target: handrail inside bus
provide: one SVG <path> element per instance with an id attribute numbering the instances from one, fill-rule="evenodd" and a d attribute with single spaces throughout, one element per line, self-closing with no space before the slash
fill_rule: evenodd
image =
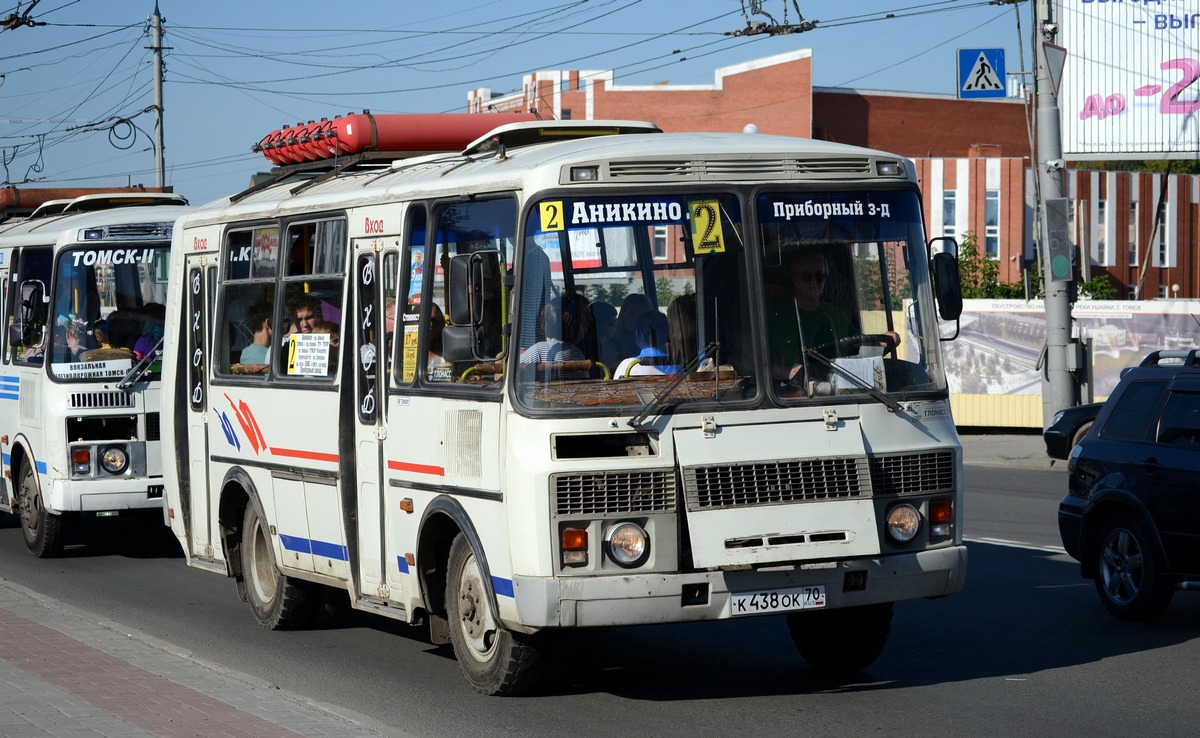
<path id="1" fill-rule="evenodd" d="M 165 337 L 159 339 L 154 348 L 146 353 L 124 376 L 117 384 L 118 389 L 126 390 L 141 379 L 149 370 L 153 363 L 161 358 L 162 350 L 165 339 Z"/>

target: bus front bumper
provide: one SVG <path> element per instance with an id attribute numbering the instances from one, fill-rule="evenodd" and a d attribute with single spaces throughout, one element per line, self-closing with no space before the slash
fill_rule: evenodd
<path id="1" fill-rule="evenodd" d="M 747 613 L 732 613 L 732 595 L 740 593 L 767 593 L 819 585 L 824 586 L 825 610 L 953 594 L 963 589 L 967 560 L 966 546 L 958 545 L 907 554 L 829 562 L 798 564 L 789 569 L 717 571 L 671 574 L 543 578 L 514 576 L 513 591 L 519 623 L 510 624 L 518 630 L 564 627 L 590 627 L 730 619 Z"/>
<path id="2" fill-rule="evenodd" d="M 79 480 L 47 479 L 43 477 L 42 495 L 45 507 L 54 513 L 75 512 L 104 512 L 132 510 L 147 510 L 162 509 L 163 477 L 122 477 L 107 479 L 83 479 Z"/>

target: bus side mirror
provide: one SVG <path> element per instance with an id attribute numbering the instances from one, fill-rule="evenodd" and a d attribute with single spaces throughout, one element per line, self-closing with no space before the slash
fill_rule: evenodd
<path id="1" fill-rule="evenodd" d="M 943 251 L 932 255 L 932 269 L 940 318 L 944 320 L 958 320 L 963 308 L 960 276 L 957 257 L 952 253 Z"/>
<path id="2" fill-rule="evenodd" d="M 500 252 L 492 250 L 455 255 L 449 262 L 449 289 L 447 311 L 449 323 L 442 332 L 443 356 L 449 362 L 480 360 L 493 358 L 485 355 L 484 347 L 487 338 L 484 327 L 487 322 L 486 305 L 490 286 L 494 291 L 499 289 L 499 274 Z"/>
<path id="3" fill-rule="evenodd" d="M 43 326 L 45 322 L 47 297 L 44 284 L 38 280 L 29 280 L 21 284 L 17 305 L 15 307 L 13 321 L 9 328 L 9 344 L 27 347 L 40 346 L 44 340 Z"/>

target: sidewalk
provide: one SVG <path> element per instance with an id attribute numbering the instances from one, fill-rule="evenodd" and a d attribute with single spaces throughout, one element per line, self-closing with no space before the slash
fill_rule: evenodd
<path id="1" fill-rule="evenodd" d="M 347 714 L 287 693 L 257 679 L 208 666 L 169 645 L 70 608 L 0 578 L 0 621 L 5 625 L 5 640 L 0 646 L 0 737 L 19 738 L 192 736 L 256 738 L 298 736 L 341 738 L 407 735 L 362 716 Z"/>

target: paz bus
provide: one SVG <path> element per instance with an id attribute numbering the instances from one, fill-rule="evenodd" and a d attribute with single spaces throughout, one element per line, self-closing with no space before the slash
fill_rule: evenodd
<path id="1" fill-rule="evenodd" d="M 962 538 L 962 453 L 949 405 L 939 341 L 955 332 L 961 303 L 954 252 L 927 244 L 913 163 L 888 153 L 805 139 L 745 134 L 664 133 L 650 123 L 621 121 L 507 122 L 448 152 L 418 153 L 428 129 L 446 130 L 439 118 L 376 116 L 343 125 L 391 131 L 394 156 L 373 148 L 304 161 L 305 136 L 274 135 L 276 147 L 294 147 L 269 182 L 198 209 L 177 222 L 170 272 L 164 378 L 166 514 L 190 565 L 232 577 L 258 622 L 270 629 L 303 628 L 359 610 L 428 627 L 433 643 L 451 644 L 467 682 L 484 694 L 517 694 L 534 686 L 552 632 L 563 629 L 783 615 L 801 656 L 814 668 L 850 672 L 870 665 L 884 649 L 896 601 L 946 596 L 963 588 L 967 557 Z M 820 282 L 825 303 L 812 334 L 801 331 L 800 282 Z M 815 253 L 821 274 L 803 279 L 789 268 Z"/>
<path id="2" fill-rule="evenodd" d="M 158 345 L 161 341 L 167 294 L 168 254 L 174 220 L 187 211 L 187 200 L 175 194 L 107 193 L 45 203 L 27 219 L 0 224 L 0 310 L 6 330 L 0 333 L 0 436 L 3 476 L 0 480 L 0 512 L 18 517 L 27 547 L 38 558 L 61 554 L 69 526 L 83 516 L 145 516 L 162 520 L 163 471 L 160 461 L 160 410 Z"/>

